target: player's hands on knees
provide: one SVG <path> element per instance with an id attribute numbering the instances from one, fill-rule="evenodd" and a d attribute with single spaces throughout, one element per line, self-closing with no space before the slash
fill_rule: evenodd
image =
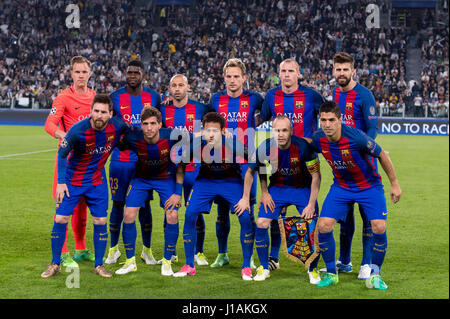
<path id="1" fill-rule="evenodd" d="M 239 216 L 246 210 L 250 210 L 249 199 L 242 197 L 240 201 L 235 205 L 234 206 L 235 215 Z"/>
<path id="2" fill-rule="evenodd" d="M 165 207 L 164 205 L 165 210 L 171 210 L 177 207 L 180 207 L 181 205 L 181 196 L 176 194 L 172 194 L 169 198 L 165 203 Z"/>
<path id="3" fill-rule="evenodd" d="M 402 191 L 397 182 L 396 184 L 392 184 L 390 190 L 391 200 L 394 204 L 398 202 L 399 201 L 402 194 Z"/>
<path id="4" fill-rule="evenodd" d="M 70 195 L 66 184 L 57 184 L 56 191 L 56 199 L 57 203 L 61 203 L 64 197 L 64 195 L 67 195 L 67 197 L 70 197 Z"/>
<path id="5" fill-rule="evenodd" d="M 267 209 L 268 208 L 273 213 L 275 209 L 275 204 L 271 196 L 268 192 L 263 192 L 260 200 L 261 204 L 263 204 L 266 213 L 268 212 Z"/>
<path id="6" fill-rule="evenodd" d="M 307 205 L 303 210 L 301 216 L 299 216 L 305 219 L 310 219 L 314 217 L 315 210 L 315 206 L 313 205 Z"/>

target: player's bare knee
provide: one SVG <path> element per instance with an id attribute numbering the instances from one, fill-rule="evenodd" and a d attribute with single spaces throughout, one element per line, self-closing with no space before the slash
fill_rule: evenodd
<path id="1" fill-rule="evenodd" d="M 58 215 L 56 215 L 55 218 L 55 222 L 60 224 L 64 224 L 69 222 L 70 218 L 70 216 Z"/>
<path id="2" fill-rule="evenodd" d="M 135 221 L 137 213 L 139 209 L 140 208 L 129 207 L 131 208 L 126 208 L 124 214 L 123 222 L 126 223 L 131 223 Z"/>
<path id="3" fill-rule="evenodd" d="M 270 224 L 271 220 L 272 219 L 262 218 L 258 218 L 257 221 L 257 227 L 260 228 L 268 228 Z"/>
<path id="4" fill-rule="evenodd" d="M 96 225 L 105 225 L 107 221 L 107 218 L 105 217 L 93 217 L 93 224 Z"/>
<path id="5" fill-rule="evenodd" d="M 319 218 L 318 225 L 319 232 L 323 233 L 327 233 L 332 231 L 334 227 L 336 222 L 335 220 L 331 218 L 323 217 L 324 218 Z"/>
<path id="6" fill-rule="evenodd" d="M 383 234 L 386 230 L 386 224 L 385 220 L 372 220 L 371 222 L 372 228 L 372 232 L 376 234 Z"/>
<path id="7" fill-rule="evenodd" d="M 176 210 L 168 210 L 167 212 L 166 210 L 166 215 L 167 223 L 172 224 L 176 224 L 178 221 L 178 214 Z"/>

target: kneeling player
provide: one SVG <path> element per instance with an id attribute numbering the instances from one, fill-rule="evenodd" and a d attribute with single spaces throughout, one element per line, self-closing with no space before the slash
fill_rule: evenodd
<path id="1" fill-rule="evenodd" d="M 161 128 L 162 124 L 161 112 L 153 107 L 146 107 L 141 114 L 141 129 L 136 129 L 124 137 L 119 149 L 131 149 L 139 156 L 135 176 L 131 182 L 126 199 L 126 207 L 124 217 L 122 235 L 127 259 L 123 267 L 117 270 L 116 274 L 126 274 L 137 270 L 135 258 L 136 230 L 135 218 L 140 208 L 149 200 L 153 190 L 157 192 L 164 207 L 167 224 L 164 233 L 165 242 L 164 247 L 164 256 L 160 273 L 165 276 L 170 276 L 174 273 L 171 268 L 171 257 L 175 249 L 179 233 L 178 218 L 178 208 L 180 204 L 184 172 L 184 163 L 176 166 L 171 157 L 171 149 L 179 140 L 171 139 L 172 129 Z"/>
<path id="2" fill-rule="evenodd" d="M 366 281 L 367 287 L 385 290 L 387 286 L 380 275 L 380 270 L 384 260 L 387 248 L 386 224 L 387 210 L 383 187 L 380 176 L 373 165 L 370 157 L 377 157 L 391 184 L 390 192 L 392 203 L 399 202 L 402 193 L 391 161 L 388 155 L 375 141 L 359 130 L 342 124 L 341 111 L 338 105 L 334 102 L 325 102 L 319 109 L 321 129 L 316 132 L 313 137 L 313 145 L 317 151 L 321 152 L 332 169 L 334 177 L 334 181 L 324 202 L 319 220 L 319 245 L 322 257 L 326 265 L 327 271 L 326 276 L 316 286 L 325 287 L 338 283 L 335 258 L 335 243 L 333 235 L 333 229 L 337 221 L 344 220 L 351 206 L 356 202 L 362 208 L 366 218 L 370 221 L 373 233 L 373 239 L 371 275 Z"/>
<path id="3" fill-rule="evenodd" d="M 317 202 L 317 198 L 321 182 L 319 161 L 311 146 L 302 138 L 294 136 L 291 121 L 285 115 L 279 115 L 273 122 L 273 131 L 274 137 L 266 140 L 257 150 L 254 162 L 250 164 L 245 176 L 243 199 L 235 207 L 237 213 L 247 208 L 249 204 L 250 189 L 253 182 L 255 171 L 259 171 L 261 190 L 261 205 L 259 209 L 255 238 L 256 248 L 261 265 L 257 270 L 257 274 L 253 279 L 260 282 L 270 276 L 269 265 L 269 239 L 268 228 L 272 220 L 277 220 L 283 208 L 291 205 L 295 205 L 302 218 L 309 219 L 316 217 L 319 211 Z M 311 284 L 317 284 L 320 280 L 317 268 L 318 257 L 311 264 L 308 272 Z M 273 168 L 269 187 L 267 187 L 267 175 L 265 171 L 266 161 L 271 163 Z"/>
<path id="4" fill-rule="evenodd" d="M 186 211 L 183 233 L 186 263 L 174 276 L 181 277 L 195 274 L 194 258 L 196 243 L 196 235 L 195 224 L 200 213 L 208 210 L 213 200 L 224 200 L 233 208 L 242 196 L 243 186 L 238 156 L 248 158 L 244 145 L 238 142 L 236 137 L 225 138 L 225 120 L 218 112 L 209 112 L 202 119 L 204 140 L 198 141 L 198 138 L 191 143 L 190 150 L 191 156 L 201 157 L 201 163 L 198 176 L 192 189 Z M 244 280 L 252 280 L 252 271 L 250 267 L 250 260 L 253 248 L 254 234 L 251 217 L 248 209 L 237 214 L 241 227 L 240 237 L 243 255 L 243 261 L 241 275 Z M 193 154 L 196 148 L 197 140 L 199 154 Z M 243 154 L 238 154 L 241 149 Z"/>

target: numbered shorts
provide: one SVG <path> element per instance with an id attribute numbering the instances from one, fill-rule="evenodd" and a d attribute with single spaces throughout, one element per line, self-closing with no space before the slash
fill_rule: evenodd
<path id="1" fill-rule="evenodd" d="M 322 206 L 322 211 L 319 217 L 327 217 L 335 219 L 337 221 L 345 221 L 347 216 L 348 212 L 355 203 L 358 203 L 361 212 L 368 221 L 379 219 L 386 220 L 387 218 L 387 212 L 386 199 L 384 194 L 384 190 L 382 186 L 373 187 L 363 190 L 351 190 L 340 187 L 333 184 L 330 188 L 330 190 Z"/>
<path id="2" fill-rule="evenodd" d="M 237 204 L 242 197 L 243 193 L 243 185 L 241 179 L 209 179 L 203 178 L 196 180 L 188 200 L 186 211 L 186 215 L 190 212 L 209 212 L 211 205 L 213 201 L 222 200 L 230 204 L 230 209 L 234 212 L 234 205 Z"/>
<path id="3" fill-rule="evenodd" d="M 136 162 L 131 162 L 111 161 L 109 168 L 109 180 L 112 199 L 114 201 L 124 202 L 130 183 L 134 176 L 136 168 Z M 153 195 L 151 195 L 150 200 L 153 200 Z"/>
<path id="4" fill-rule="evenodd" d="M 74 186 L 69 183 L 65 184 L 67 185 L 70 197 L 68 197 L 65 195 L 61 203 L 56 203 L 56 214 L 59 215 L 69 216 L 72 215 L 74 209 L 78 204 L 81 198 L 84 197 L 86 203 L 93 217 L 107 217 L 108 201 L 108 186 L 106 182 L 101 183 L 103 184 L 98 185 L 78 186 Z"/>
<path id="5" fill-rule="evenodd" d="M 174 194 L 175 190 L 175 181 L 173 178 L 163 179 L 154 179 L 154 180 L 138 178 L 133 178 L 130 184 L 126 198 L 126 207 L 145 207 L 145 203 L 151 199 L 153 190 L 159 194 L 161 207 L 164 207 L 164 203 Z M 174 209 L 178 211 L 178 206 Z"/>
<path id="6" fill-rule="evenodd" d="M 278 220 L 282 209 L 291 205 L 295 205 L 300 215 L 303 210 L 307 205 L 309 201 L 311 190 L 310 188 L 297 188 L 289 186 L 269 186 L 268 190 L 275 204 L 275 209 L 272 213 L 268 207 L 266 213 L 262 203 L 259 208 L 258 218 L 266 218 Z M 319 212 L 319 208 L 316 200 L 315 207 L 315 212 L 316 216 Z"/>

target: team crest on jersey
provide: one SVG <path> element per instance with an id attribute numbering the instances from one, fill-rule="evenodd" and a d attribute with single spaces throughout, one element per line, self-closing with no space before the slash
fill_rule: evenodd
<path id="1" fill-rule="evenodd" d="M 167 149 L 163 149 L 160 151 L 160 155 L 163 156 L 168 154 L 169 152 L 169 150 Z"/>
<path id="2" fill-rule="evenodd" d="M 298 157 L 294 157 L 290 159 L 292 165 L 293 164 L 298 164 L 299 162 L 299 158 Z"/>
<path id="3" fill-rule="evenodd" d="M 151 103 L 150 102 L 146 102 L 145 104 L 144 102 L 144 108 L 149 107 L 151 107 Z"/>
<path id="4" fill-rule="evenodd" d="M 241 101 L 240 106 L 244 108 L 247 108 L 249 106 L 248 101 Z"/>
<path id="5" fill-rule="evenodd" d="M 107 138 L 107 142 L 113 141 L 115 137 L 113 136 L 115 135 L 112 135 Z"/>
<path id="6" fill-rule="evenodd" d="M 295 107 L 299 109 L 300 109 L 304 106 L 303 101 L 299 100 L 301 101 L 296 101 L 295 103 Z"/>
<path id="7" fill-rule="evenodd" d="M 347 149 L 342 149 L 341 151 L 341 155 L 344 157 L 346 157 L 350 156 L 350 151 Z"/>
<path id="8" fill-rule="evenodd" d="M 195 120 L 194 114 L 187 114 L 186 117 L 187 120 L 190 121 L 194 121 L 194 118 Z"/>
<path id="9" fill-rule="evenodd" d="M 351 102 L 347 102 L 345 107 L 346 107 L 347 110 L 351 110 L 353 107 L 353 103 Z"/>

